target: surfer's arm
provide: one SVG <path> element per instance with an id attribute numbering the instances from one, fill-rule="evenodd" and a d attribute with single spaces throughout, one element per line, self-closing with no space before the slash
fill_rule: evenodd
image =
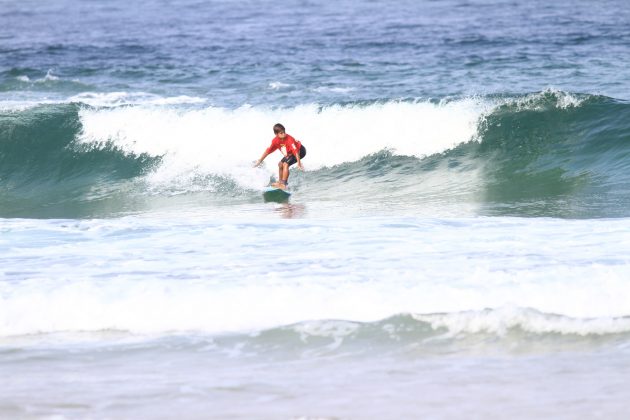
<path id="1" fill-rule="evenodd" d="M 259 160 L 255 162 L 254 167 L 256 167 L 260 165 L 266 157 L 277 149 L 277 148 L 273 141 L 272 142 L 272 143 L 264 152 Z"/>
<path id="2" fill-rule="evenodd" d="M 292 149 L 292 153 L 295 157 L 297 162 L 297 165 L 299 169 L 303 170 L 303 167 L 301 162 L 300 153 L 300 149 L 295 146 L 297 145 L 293 144 Z"/>
<path id="3" fill-rule="evenodd" d="M 270 146 L 268 147 L 257 162 L 255 162 L 254 167 L 256 167 L 260 165 L 267 156 L 276 150 L 279 146 L 276 140 L 277 139 L 273 139 Z"/>
<path id="4" fill-rule="evenodd" d="M 269 154 L 268 148 L 262 155 L 259 160 L 256 161 L 254 165 L 254 167 L 258 167 L 270 153 Z"/>

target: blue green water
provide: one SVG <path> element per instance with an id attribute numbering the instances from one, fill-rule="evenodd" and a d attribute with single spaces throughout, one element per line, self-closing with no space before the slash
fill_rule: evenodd
<path id="1" fill-rule="evenodd" d="M 244 104 L 290 106 L 313 102 L 324 104 L 376 100 L 480 94 L 531 93 L 554 87 L 565 91 L 600 94 L 624 100 L 630 96 L 625 69 L 630 65 L 627 50 L 630 37 L 628 5 L 623 0 L 561 2 L 461 1 L 397 1 L 393 3 L 349 1 L 325 2 L 291 0 L 280 4 L 270 1 L 203 2 L 191 1 L 168 2 L 46 2 L 28 1 L 2 4 L 2 82 L 0 90 L 6 98 L 19 97 L 27 92 L 54 96 L 82 92 L 141 91 L 167 96 L 187 95 L 201 97 L 218 106 L 238 107 Z M 33 81 L 43 79 L 49 70 L 60 79 L 37 84 L 15 80 L 26 75 Z M 269 88 L 273 82 L 280 87 L 275 91 Z"/>
<path id="2" fill-rule="evenodd" d="M 630 6 L 624 1 L 343 1 L 110 1 L 0 1 L 0 374 L 5 386 L 0 393 L 0 418 L 172 418 L 175 412 L 187 418 L 459 418 L 463 417 L 624 418 L 626 411 L 630 321 L 630 236 Z M 251 166 L 269 144 L 277 121 L 306 146 L 305 171 L 291 170 L 288 202 L 264 202 L 261 190 L 277 177 L 278 152 L 257 169 Z"/>

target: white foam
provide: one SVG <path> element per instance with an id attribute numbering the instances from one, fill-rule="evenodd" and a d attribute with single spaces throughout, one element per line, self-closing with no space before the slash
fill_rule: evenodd
<path id="1" fill-rule="evenodd" d="M 52 74 L 52 69 L 49 69 L 46 74 L 44 78 L 40 79 L 37 79 L 36 82 L 41 83 L 51 81 L 56 81 L 60 79 L 59 77 Z"/>
<path id="2" fill-rule="evenodd" d="M 321 87 L 314 88 L 313 91 L 320 93 L 324 93 L 328 92 L 335 93 L 344 93 L 342 94 L 349 93 L 355 91 L 355 88 L 349 87 L 335 87 L 319 86 Z"/>
<path id="3" fill-rule="evenodd" d="M 73 103 L 80 103 L 95 107 L 109 107 L 142 106 L 154 107 L 161 106 L 174 106 L 202 104 L 208 101 L 204 98 L 194 97 L 183 95 L 171 97 L 165 97 L 153 94 L 142 92 L 85 92 L 62 99 L 41 98 L 33 99 L 10 99 L 0 100 L 0 110 L 5 111 L 21 111 L 43 105 L 53 105 Z M 27 76 L 22 76 L 29 80 Z"/>
<path id="4" fill-rule="evenodd" d="M 146 333 L 195 330 L 210 333 L 253 331 L 312 320 L 376 321 L 402 313 L 410 313 L 437 328 L 447 328 L 452 334 L 486 332 L 501 334 L 515 327 L 536 333 L 601 334 L 630 332 L 628 237 L 629 220 L 573 221 L 503 219 L 408 222 L 390 219 L 281 223 L 256 222 L 221 224 L 188 216 L 143 220 L 135 218 L 62 222 L 0 219 L 4 255 L 0 271 L 7 281 L 0 282 L 0 336 L 46 332 L 119 330 Z M 355 325 L 336 322 L 330 324 L 306 323 L 296 327 L 302 335 L 341 336 L 352 333 Z M 32 247 L 18 248 L 9 245 L 33 237 Z M 290 257 L 278 257 L 278 242 L 290 250 Z"/>
<path id="5" fill-rule="evenodd" d="M 472 333 L 490 333 L 500 335 L 504 335 L 510 330 L 517 328 L 527 332 L 539 334 L 554 333 L 567 335 L 572 334 L 584 336 L 592 334 L 598 335 L 630 332 L 630 317 L 576 318 L 558 315 L 547 314 L 534 310 L 507 306 L 491 310 L 458 312 L 454 313 L 424 315 L 420 314 L 413 315 L 415 319 L 430 323 L 433 329 L 446 328 L 451 334 Z"/>
<path id="6" fill-rule="evenodd" d="M 144 92 L 128 92 L 120 91 L 118 92 L 85 92 L 72 96 L 67 100 L 71 102 L 79 102 L 96 107 L 105 107 L 131 105 L 169 105 L 192 104 L 200 104 L 206 102 L 206 99 L 202 98 L 183 95 L 172 97 L 164 97 L 157 95 Z"/>
<path id="7" fill-rule="evenodd" d="M 479 120 L 493 105 L 477 99 L 438 103 L 422 102 L 418 103 L 394 102 L 364 106 L 356 105 L 320 107 L 311 103 L 285 109 L 245 106 L 235 109 L 212 107 L 201 109 L 179 109 L 143 106 L 81 111 L 83 130 L 81 141 L 96 143 L 109 141 L 126 151 L 164 157 L 164 164 L 149 179 L 159 184 L 206 174 L 233 177 L 241 186 L 256 188 L 263 184 L 277 171 L 275 163 L 280 157 L 279 152 L 267 158 L 266 169 L 251 171 L 251 163 L 261 156 L 273 136 L 272 125 L 280 121 L 287 127 L 287 131 L 303 143 L 309 152 L 304 162 L 307 169 L 315 169 L 358 160 L 364 156 L 388 149 L 399 155 L 422 156 L 438 153 L 475 138 Z"/>
<path id="8" fill-rule="evenodd" d="M 274 90 L 278 90 L 290 87 L 292 86 L 289 84 L 277 81 L 276 82 L 272 82 L 268 85 L 270 89 Z"/>
<path id="9" fill-rule="evenodd" d="M 581 97 L 577 95 L 552 88 L 548 88 L 541 92 L 530 94 L 520 98 L 514 99 L 507 99 L 503 101 L 503 103 L 510 104 L 515 104 L 520 110 L 533 110 L 540 111 L 544 110 L 546 106 L 543 100 L 547 96 L 553 96 L 556 100 L 555 107 L 559 109 L 575 108 L 580 106 L 585 100 L 587 96 Z"/>
<path id="10" fill-rule="evenodd" d="M 428 283 L 422 276 L 408 278 L 423 285 L 415 286 L 368 281 L 369 277 L 353 272 L 324 281 L 315 274 L 300 272 L 292 274 L 293 280 L 279 273 L 256 274 L 247 272 L 248 282 L 218 274 L 210 264 L 188 261 L 189 271 L 177 263 L 168 279 L 169 257 L 163 262 L 154 261 L 149 265 L 137 260 L 110 260 L 102 265 L 96 260 L 92 263 L 95 276 L 79 280 L 86 267 L 80 265 L 77 274 L 67 274 L 68 267 L 46 270 L 46 275 L 55 278 L 35 277 L 18 285 L 3 285 L 0 289 L 0 336 L 7 336 L 65 331 L 93 331 L 116 330 L 147 334 L 193 331 L 216 333 L 258 330 L 307 321 L 335 319 L 364 322 L 374 322 L 399 313 L 440 310 L 449 312 L 438 315 L 415 315 L 416 319 L 430 323 L 433 328 L 446 328 L 451 334 L 484 332 L 502 335 L 513 328 L 535 333 L 552 333 L 585 335 L 630 332 L 630 318 L 607 315 L 605 305 L 598 296 L 589 308 L 581 308 L 568 297 L 540 307 L 559 310 L 571 307 L 566 315 L 560 316 L 524 309 L 526 305 L 548 300 L 556 287 L 518 285 L 497 293 L 484 291 L 482 283 L 475 282 L 469 291 L 465 285 L 448 286 Z M 352 333 L 358 325 L 336 321 L 332 323 L 304 323 L 294 327 L 301 335 L 342 336 Z M 240 260 L 233 264 L 225 264 L 220 270 L 243 272 Z M 611 305 L 616 308 L 629 309 L 619 298 Z M 265 268 L 264 263 L 257 261 L 252 264 L 259 273 Z M 387 279 L 388 270 L 380 268 L 375 275 Z M 490 307 L 495 310 L 471 309 L 460 312 L 461 308 L 477 308 Z M 587 294 L 594 289 L 594 285 L 577 294 Z M 402 270 L 394 270 L 394 274 L 410 275 Z M 623 287 L 616 287 L 617 292 L 628 291 Z M 154 281 L 151 273 L 163 278 Z M 598 310 L 602 316 L 589 316 Z M 506 300 L 516 303 L 505 307 Z M 73 281 L 59 280 L 73 276 Z M 349 283 L 343 277 L 355 279 Z M 484 278 L 492 277 L 486 272 Z"/>

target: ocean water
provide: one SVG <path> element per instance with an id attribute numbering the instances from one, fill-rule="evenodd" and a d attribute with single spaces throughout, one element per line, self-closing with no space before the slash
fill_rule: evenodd
<path id="1" fill-rule="evenodd" d="M 483 418 L 626 419 L 630 409 L 630 77 L 630 7 L 626 1 L 395 0 L 391 1 L 146 0 L 0 1 L 0 419 L 318 419 Z M 277 151 L 259 169 L 251 166 L 269 144 L 277 121 L 306 146 L 305 171 L 291 170 L 289 201 L 264 202 L 261 189 L 277 177 Z"/>

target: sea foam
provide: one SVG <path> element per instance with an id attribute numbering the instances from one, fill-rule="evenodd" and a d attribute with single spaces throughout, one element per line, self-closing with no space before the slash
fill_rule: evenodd
<path id="1" fill-rule="evenodd" d="M 191 331 L 213 334 L 255 331 L 314 320 L 342 320 L 356 322 L 375 322 L 399 314 L 415 314 L 417 320 L 452 333 L 480 333 L 500 334 L 515 328 L 530 332 L 586 335 L 629 332 L 628 273 L 627 219 L 596 221 L 524 220 L 507 218 L 440 220 L 378 219 L 283 223 L 216 223 L 210 217 L 181 215 L 175 219 L 130 219 L 72 221 L 3 221 L 0 245 L 5 259 L 0 271 L 7 280 L 0 282 L 0 337 L 45 332 L 114 330 L 156 334 Z M 277 258 L 277 244 L 283 242 L 290 251 L 290 257 Z M 10 246 L 31 237 L 29 249 Z"/>
<path id="2" fill-rule="evenodd" d="M 304 163 L 307 169 L 317 169 L 354 161 L 383 150 L 389 150 L 394 154 L 420 157 L 442 152 L 459 144 L 475 139 L 479 120 L 494 105 L 477 99 L 437 102 L 390 102 L 365 105 L 336 105 L 324 107 L 310 104 L 284 109 L 244 106 L 237 109 L 210 107 L 199 109 L 148 106 L 120 107 L 105 109 L 83 109 L 80 114 L 83 127 L 81 141 L 88 143 L 110 142 L 124 151 L 137 154 L 143 153 L 164 158 L 161 167 L 151 175 L 150 180 L 156 183 L 174 182 L 178 179 L 210 174 L 233 178 L 243 186 L 255 188 L 263 184 L 276 172 L 275 163 L 280 155 L 269 157 L 265 167 L 252 176 L 251 165 L 269 145 L 273 134 L 271 128 L 276 122 L 283 122 L 289 133 L 302 142 L 308 150 Z"/>

